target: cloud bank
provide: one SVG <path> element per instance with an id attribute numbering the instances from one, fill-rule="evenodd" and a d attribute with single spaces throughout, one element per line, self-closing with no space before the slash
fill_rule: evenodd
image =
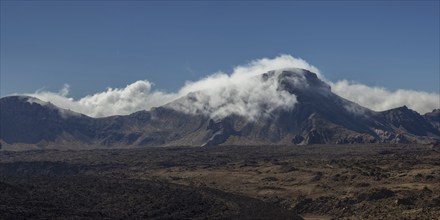
<path id="1" fill-rule="evenodd" d="M 275 77 L 264 80 L 259 76 L 263 73 L 273 70 L 291 68 L 299 68 L 308 70 L 317 74 L 319 78 L 331 85 L 333 92 L 343 97 L 373 110 L 380 111 L 405 105 L 423 114 L 436 108 L 440 108 L 440 94 L 409 90 L 400 90 L 392 91 L 382 88 L 369 86 L 345 80 L 334 82 L 327 81 L 319 70 L 302 59 L 293 57 L 289 55 L 281 55 L 272 59 L 266 58 L 254 60 L 247 64 L 235 67 L 231 73 L 218 72 L 194 82 L 188 82 L 176 93 L 163 92 L 153 89 L 153 83 L 146 80 L 140 80 L 121 88 L 109 88 L 105 91 L 90 95 L 77 99 L 69 97 L 69 86 L 65 85 L 59 92 L 39 91 L 26 95 L 33 96 L 47 102 L 50 102 L 62 108 L 68 109 L 94 117 L 101 117 L 115 115 L 125 115 L 141 110 L 148 110 L 152 108 L 165 105 L 189 113 L 203 113 L 215 118 L 220 118 L 232 114 L 237 114 L 251 119 L 261 115 L 265 115 L 278 108 L 292 108 L 296 102 L 296 97 L 284 91 L 278 91 L 278 82 Z M 175 100 L 179 100 L 172 104 L 167 104 Z"/>
<path id="2" fill-rule="evenodd" d="M 390 91 L 384 88 L 378 87 L 370 87 L 359 83 L 342 80 L 335 83 L 330 82 L 332 89 L 332 91 L 340 96 L 376 111 L 382 111 L 387 110 L 405 105 L 410 108 L 422 114 L 430 112 L 434 109 L 440 108 L 440 94 L 436 93 L 430 93 L 421 91 L 407 90 L 400 89 L 395 91 Z"/>
<path id="3" fill-rule="evenodd" d="M 59 92 L 39 91 L 29 94 L 23 94 L 25 95 L 32 96 L 47 102 L 50 102 L 61 108 L 67 109 L 93 117 L 102 117 L 114 115 L 126 115 L 141 110 L 147 110 L 153 107 L 159 106 L 175 99 L 175 94 L 169 94 L 158 91 L 152 91 L 152 84 L 146 80 L 140 80 L 121 88 L 109 88 L 105 91 L 90 95 L 84 97 L 76 100 L 69 96 L 69 86 L 65 85 Z"/>
<path id="4" fill-rule="evenodd" d="M 263 80 L 261 76 L 262 74 L 272 70 L 279 69 L 296 68 L 305 69 L 319 74 L 319 70 L 305 61 L 299 58 L 295 58 L 289 55 L 282 55 L 272 59 L 265 58 L 252 61 L 249 64 L 235 67 L 231 74 L 220 72 L 208 76 L 196 82 L 187 82 L 185 86 L 178 92 L 177 97 L 189 96 L 167 106 L 188 113 L 200 113 L 208 115 L 213 118 L 221 118 L 233 114 L 244 116 L 251 120 L 261 116 L 270 114 L 273 110 L 283 108 L 292 108 L 296 102 L 296 96 L 282 90 L 278 90 L 279 84 L 276 75 L 281 73 L 279 71 L 274 72 L 275 76 Z"/>
<path id="5" fill-rule="evenodd" d="M 230 76 L 225 74 L 218 74 L 197 82 L 188 84 L 181 90 L 181 94 L 189 94 L 175 102 L 170 103 L 166 106 L 191 114 L 203 114 L 208 115 L 212 118 L 216 119 L 223 118 L 229 115 L 237 115 L 244 116 L 251 120 L 255 119 L 261 116 L 268 116 L 273 110 L 282 108 L 285 109 L 292 108 L 296 102 L 296 96 L 291 94 L 284 90 L 279 90 L 279 83 L 277 77 L 274 76 L 265 78 L 258 76 L 253 77 L 239 74 L 234 74 Z M 279 71 L 273 75 L 281 74 Z M 211 88 L 204 87 L 211 85 Z"/>

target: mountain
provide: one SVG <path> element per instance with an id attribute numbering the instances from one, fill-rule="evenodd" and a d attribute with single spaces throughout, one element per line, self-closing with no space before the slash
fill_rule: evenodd
<path id="1" fill-rule="evenodd" d="M 431 112 L 425 114 L 424 117 L 425 119 L 431 123 L 433 127 L 439 130 L 440 130 L 440 109 L 436 109 Z"/>
<path id="2" fill-rule="evenodd" d="M 385 142 L 390 143 L 423 143 L 440 139 L 440 110 L 436 110 L 423 116 L 405 106 L 381 112 L 373 111 L 332 93 L 330 86 L 321 80 L 312 72 L 300 69 L 287 69 L 265 73 L 258 76 L 262 83 L 272 78 L 277 84 L 277 91 L 284 91 L 295 97 L 297 102 L 290 108 L 280 108 L 258 118 L 252 120 L 242 115 L 232 114 L 225 117 L 211 117 L 207 114 L 193 113 L 177 110 L 179 106 L 196 104 L 199 91 L 188 95 L 166 105 L 146 111 L 141 111 L 125 116 L 114 116 L 102 118 L 93 118 L 61 108 L 33 97 L 21 96 L 8 96 L 0 99 L 0 139 L 4 146 L 26 146 L 34 148 L 75 148 L 157 146 L 174 146 L 178 145 L 193 146 L 235 145 L 326 144 L 371 143 Z"/>
<path id="3" fill-rule="evenodd" d="M 11 96 L 0 99 L 0 139 L 4 145 L 11 144 L 17 144 L 24 145 L 26 149 L 32 146 L 37 148 L 45 146 L 51 143 L 55 143 L 59 144 L 62 142 L 70 145 L 91 143 L 95 134 L 93 126 L 95 119 L 89 117 L 84 115 L 67 110 L 59 108 L 53 104 L 44 102 L 34 97 L 20 96 Z"/>

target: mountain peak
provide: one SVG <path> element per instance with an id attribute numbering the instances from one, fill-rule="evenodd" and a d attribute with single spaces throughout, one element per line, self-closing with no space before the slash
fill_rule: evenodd
<path id="1" fill-rule="evenodd" d="M 395 113 L 400 113 L 411 114 L 415 114 L 419 115 L 420 114 L 416 112 L 409 108 L 405 105 L 402 106 L 394 108 L 384 111 L 384 112 Z"/>
<path id="2" fill-rule="evenodd" d="M 55 105 L 50 102 L 46 102 L 38 98 L 32 96 L 22 95 L 15 95 L 13 96 L 7 96 L 0 99 L 1 104 L 4 105 L 12 106 L 16 106 L 17 109 L 23 109 L 23 107 L 29 109 L 35 109 L 33 110 L 40 112 L 44 111 L 44 109 L 48 111 L 49 112 L 54 112 L 58 114 L 62 117 L 64 118 L 72 116 L 78 116 L 82 117 L 82 116 L 86 117 L 86 116 L 76 112 L 72 111 L 69 109 L 64 109 L 59 107 Z"/>
<path id="3" fill-rule="evenodd" d="M 7 96 L 0 99 L 3 101 L 14 102 L 21 102 L 36 103 L 42 105 L 48 104 L 48 103 L 41 100 L 37 98 L 32 96 L 22 95 L 15 95 L 11 96 Z"/>
<path id="4" fill-rule="evenodd" d="M 405 110 L 409 110 L 409 108 L 405 105 L 402 106 L 397 109 Z"/>
<path id="5" fill-rule="evenodd" d="M 282 89 L 284 89 L 290 93 L 295 94 L 302 91 L 312 92 L 315 91 L 320 91 L 331 92 L 331 87 L 326 83 L 318 78 L 317 74 L 307 70 L 303 69 L 293 68 L 283 69 L 271 71 L 267 73 L 263 74 L 263 78 L 265 78 L 265 74 L 278 74 L 278 81 Z"/>
<path id="6" fill-rule="evenodd" d="M 435 109 L 431 112 L 429 112 L 424 115 L 428 116 L 435 117 L 435 116 L 440 117 L 440 109 Z"/>

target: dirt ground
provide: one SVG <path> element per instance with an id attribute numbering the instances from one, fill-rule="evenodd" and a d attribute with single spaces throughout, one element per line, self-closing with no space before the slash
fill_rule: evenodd
<path id="1" fill-rule="evenodd" d="M 32 179 L 45 178 L 46 183 L 74 177 L 91 178 L 135 182 L 161 183 L 175 187 L 183 187 L 184 191 L 190 189 L 201 189 L 200 194 L 210 194 L 210 200 L 229 201 L 224 204 L 244 204 L 248 201 L 257 204 L 269 213 L 271 209 L 283 214 L 270 217 L 258 214 L 261 219 L 295 219 L 294 212 L 306 219 L 439 219 L 440 213 L 440 154 L 429 146 L 419 145 L 376 145 L 331 145 L 295 146 L 228 146 L 205 148 L 191 148 L 183 147 L 112 150 L 56 151 L 57 150 L 16 152 L 4 151 L 0 152 L 0 184 L 12 186 L 31 184 Z M 228 212 L 218 207 L 201 206 L 200 209 L 221 210 L 209 216 L 185 214 L 186 218 L 227 218 L 248 216 L 242 214 L 256 212 L 243 205 L 222 205 L 221 207 L 235 207 Z M 238 213 L 240 209 L 250 209 L 241 214 L 231 215 L 232 211 Z M 0 209 L 12 209 L 2 205 L 0 200 Z M 180 213 L 170 213 L 177 219 Z M 164 198 L 174 200 L 170 192 L 170 197 Z M 157 215 L 158 219 L 167 217 Z M 39 188 L 41 184 L 32 187 Z"/>

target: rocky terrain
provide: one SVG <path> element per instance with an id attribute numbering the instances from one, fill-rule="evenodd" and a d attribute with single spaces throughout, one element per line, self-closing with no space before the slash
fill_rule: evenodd
<path id="1" fill-rule="evenodd" d="M 330 86 L 309 71 L 300 68 L 267 72 L 252 79 L 262 83 L 276 83 L 274 90 L 296 100 L 293 106 L 276 108 L 254 119 L 234 113 L 218 118 L 204 112 L 205 105 L 191 113 L 184 108 L 195 106 L 206 91 L 193 92 L 163 106 L 122 116 L 94 118 L 61 108 L 33 97 L 21 96 L 4 97 L 0 99 L 0 219 L 257 219 L 438 219 L 440 212 L 440 109 L 421 115 L 405 106 L 381 112 L 372 111 L 332 93 Z M 261 105 L 258 110 L 265 111 L 272 106 Z"/>
<path id="2" fill-rule="evenodd" d="M 177 147 L 163 148 L 83 150 L 76 151 L 66 150 L 24 151 L 20 152 L 0 151 L 0 211 L 3 219 L 170 219 L 301 219 L 296 214 L 305 219 L 437 219 L 440 214 L 440 151 L 433 145 L 397 144 L 381 144 L 347 145 L 279 146 L 223 146 L 204 148 Z"/>
<path id="3" fill-rule="evenodd" d="M 331 92 L 331 87 L 307 70 L 295 69 L 281 71 L 273 71 L 257 76 L 262 83 L 270 79 L 278 84 L 277 90 L 284 91 L 296 98 L 297 103 L 289 108 L 276 109 L 263 116 L 251 120 L 243 116 L 233 114 L 215 119 L 201 112 L 190 113 L 178 110 L 184 105 L 191 106 L 198 101 L 197 93 L 189 94 L 164 106 L 154 108 L 149 111 L 141 111 L 125 116 L 114 116 L 102 118 L 93 118 L 61 108 L 32 97 L 20 96 L 5 97 L 0 99 L 0 142 L 5 150 L 48 149 L 124 148 L 152 146 L 206 146 L 229 145 L 295 145 L 373 143 L 433 143 L 440 139 L 439 110 L 422 115 L 405 106 L 381 112 L 374 111 L 342 98 Z M 297 85 L 300 80 L 301 86 Z"/>

